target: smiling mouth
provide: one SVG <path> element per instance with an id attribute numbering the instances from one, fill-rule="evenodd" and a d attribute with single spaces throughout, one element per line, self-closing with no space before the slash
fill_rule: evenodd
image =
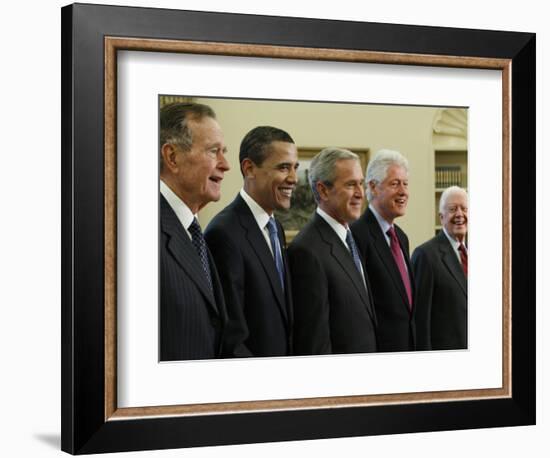
<path id="1" fill-rule="evenodd" d="M 407 201 L 406 199 L 396 199 L 395 201 L 397 204 L 403 206 L 401 205 L 406 205 Z"/>
<path id="2" fill-rule="evenodd" d="M 291 198 L 293 190 L 293 188 L 279 188 L 280 193 L 284 196 L 288 198 Z"/>

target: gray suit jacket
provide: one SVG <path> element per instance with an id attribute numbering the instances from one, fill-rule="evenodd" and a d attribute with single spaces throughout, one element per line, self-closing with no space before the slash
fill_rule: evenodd
<path id="1" fill-rule="evenodd" d="M 223 331 L 227 318 L 220 282 L 213 259 L 209 252 L 209 258 L 213 287 L 213 292 L 209 287 L 205 274 L 200 264 L 200 259 L 191 241 L 171 207 L 161 194 L 160 199 L 160 276 L 159 280 L 160 290 L 160 357 L 161 361 L 172 360 L 209 359 L 222 356 Z"/>
<path id="2" fill-rule="evenodd" d="M 460 263 L 449 241 L 442 230 L 437 236 L 415 249 L 411 259 L 413 266 L 417 288 L 416 322 L 418 345 L 418 349 L 427 350 L 462 349 L 467 348 L 467 280 Z"/>

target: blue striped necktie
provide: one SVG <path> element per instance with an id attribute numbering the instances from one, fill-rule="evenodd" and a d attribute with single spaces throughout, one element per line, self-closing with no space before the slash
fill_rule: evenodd
<path id="1" fill-rule="evenodd" d="M 202 268 L 205 274 L 206 278 L 211 290 L 213 291 L 212 279 L 210 269 L 207 252 L 206 244 L 201 228 L 196 218 L 195 217 L 192 223 L 188 229 L 192 237 L 192 242 L 198 255 L 200 259 Z"/>
<path id="2" fill-rule="evenodd" d="M 350 252 L 357 269 L 362 276 L 362 271 L 360 258 L 359 257 L 357 247 L 351 232 L 349 228 L 347 230 L 346 238 L 346 242 L 348 246 Z"/>
<path id="3" fill-rule="evenodd" d="M 276 267 L 280 281 L 283 290 L 283 292 L 285 288 L 284 275 L 284 266 L 282 256 L 281 249 L 278 236 L 278 231 L 275 220 L 272 216 L 270 218 L 266 226 L 267 226 L 272 249 Z"/>

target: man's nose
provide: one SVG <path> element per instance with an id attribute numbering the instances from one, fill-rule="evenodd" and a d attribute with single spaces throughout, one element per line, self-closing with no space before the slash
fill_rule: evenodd
<path id="1" fill-rule="evenodd" d="M 287 176 L 286 181 L 291 182 L 289 183 L 295 184 L 298 182 L 298 178 L 297 171 L 294 167 L 291 167 L 291 169 L 288 175 Z"/>
<path id="2" fill-rule="evenodd" d="M 230 167 L 225 154 L 222 153 L 217 165 L 217 168 L 224 171 L 229 171 L 230 169 Z"/>

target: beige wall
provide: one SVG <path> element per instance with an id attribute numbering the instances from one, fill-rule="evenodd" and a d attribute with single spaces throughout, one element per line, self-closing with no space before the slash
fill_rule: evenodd
<path id="1" fill-rule="evenodd" d="M 412 249 L 434 235 L 434 153 L 432 143 L 432 126 L 438 108 L 426 107 L 408 107 L 344 104 L 308 103 L 270 101 L 210 99 L 196 100 L 211 106 L 216 112 L 225 136 L 231 170 L 226 174 L 222 187 L 222 197 L 219 202 L 210 204 L 201 211 L 200 219 L 203 228 L 216 213 L 232 201 L 242 184 L 238 161 L 238 153 L 241 140 L 248 131 L 259 125 L 271 125 L 288 131 L 299 147 L 315 147 L 336 146 L 348 148 L 368 148 L 372 154 L 382 148 L 396 149 L 408 158 L 410 163 L 410 196 L 407 214 L 396 222 L 408 233 Z"/>

